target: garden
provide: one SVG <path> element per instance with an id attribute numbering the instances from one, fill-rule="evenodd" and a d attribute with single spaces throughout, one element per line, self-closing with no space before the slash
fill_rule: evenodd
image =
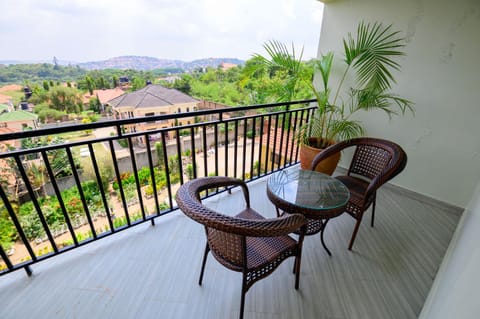
<path id="1" fill-rule="evenodd" d="M 108 215 L 103 203 L 101 191 L 97 181 L 93 179 L 82 182 L 81 187 L 87 208 L 97 234 L 110 231 L 108 217 L 110 213 L 114 230 L 126 225 L 129 219 L 132 223 L 142 217 L 141 208 L 139 202 L 136 179 L 133 172 L 123 172 L 120 176 L 120 181 L 115 178 L 110 178 L 101 185 L 106 195 L 109 210 Z M 49 253 L 52 249 L 41 221 L 33 202 L 29 200 L 19 205 L 17 204 L 12 205 L 27 238 L 34 248 L 37 256 Z M 41 195 L 36 198 L 45 220 L 59 248 L 72 245 L 74 242 L 67 225 L 61 204 L 56 196 Z M 60 194 L 68 217 L 74 230 L 77 241 L 80 242 L 93 236 L 77 185 L 63 190 Z M 16 255 L 16 250 L 25 250 L 20 240 L 19 235 L 6 209 L 3 205 L 0 209 L 0 243 L 5 251 L 11 255 L 15 254 L 13 260 L 24 261 L 31 257 L 26 254 Z M 150 167 L 144 167 L 137 171 L 139 185 L 143 199 L 145 212 L 147 215 L 156 212 Z M 155 186 L 159 195 L 166 189 L 167 183 L 166 171 L 160 167 L 154 167 Z M 172 185 L 179 183 L 180 179 L 176 156 L 169 158 L 170 172 L 169 178 Z M 123 207 L 120 191 L 120 182 L 128 212 L 128 220 Z M 160 202 L 160 210 L 165 210 L 169 208 L 168 204 Z M 106 174 L 101 174 L 104 181 Z"/>

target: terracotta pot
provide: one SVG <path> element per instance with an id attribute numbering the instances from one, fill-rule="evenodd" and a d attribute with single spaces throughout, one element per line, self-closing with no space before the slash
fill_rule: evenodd
<path id="1" fill-rule="evenodd" d="M 300 147 L 300 165 L 302 169 L 310 169 L 311 164 L 315 156 L 324 149 L 321 149 L 302 144 Z M 315 170 L 329 175 L 332 175 L 336 168 L 340 159 L 340 153 L 336 153 L 322 161 L 317 165 Z"/>

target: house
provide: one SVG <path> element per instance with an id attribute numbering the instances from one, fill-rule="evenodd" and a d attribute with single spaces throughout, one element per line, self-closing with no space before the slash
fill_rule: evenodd
<path id="1" fill-rule="evenodd" d="M 179 113 L 186 113 L 196 111 L 200 101 L 178 90 L 162 87 L 164 86 L 150 84 L 143 88 L 134 92 L 124 94 L 109 101 L 107 103 L 112 109 L 113 115 L 115 119 L 125 119 Z M 131 125 L 126 127 L 128 132 L 153 130 L 180 125 L 190 124 L 194 123 L 194 118 L 188 117 L 177 120 L 167 120 L 151 121 L 141 125 Z"/>
<path id="2" fill-rule="evenodd" d="M 15 131 L 22 131 L 27 128 L 31 128 L 33 129 L 38 128 L 38 115 L 22 110 L 16 110 L 18 111 L 5 112 L 0 115 L 0 127 L 9 128 Z"/>
<path id="3" fill-rule="evenodd" d="M 124 94 L 126 92 L 119 88 L 115 88 L 113 89 L 93 90 L 93 95 L 91 95 L 87 92 L 83 97 L 83 101 L 84 103 L 88 103 L 91 98 L 95 96 L 99 99 L 100 103 L 105 104 L 106 104 L 111 100 Z"/>
<path id="4" fill-rule="evenodd" d="M 12 139 L 12 140 L 8 140 L 0 141 L 0 153 L 8 151 L 11 148 L 19 148 L 21 144 L 19 139 Z M 0 127 L 0 135 L 4 134 L 8 134 L 16 132 L 17 131 L 13 129 L 8 127 Z"/>
<path id="5" fill-rule="evenodd" d="M 88 92 L 83 95 L 83 103 L 87 105 L 92 97 L 97 97 L 99 101 L 103 108 L 110 100 L 111 100 L 125 94 L 125 91 L 117 87 L 113 89 L 93 90 L 93 94 L 91 96 Z"/>

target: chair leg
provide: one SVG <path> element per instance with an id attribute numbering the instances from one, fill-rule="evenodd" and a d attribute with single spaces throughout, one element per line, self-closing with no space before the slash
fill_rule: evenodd
<path id="1" fill-rule="evenodd" d="M 241 299 L 240 312 L 239 319 L 243 319 L 244 311 L 245 297 L 247 289 L 246 288 L 246 274 L 243 274 L 242 285 Z"/>
<path id="2" fill-rule="evenodd" d="M 202 285 L 203 276 L 205 267 L 208 254 L 210 250 L 208 243 L 207 241 L 206 245 L 203 259 L 202 264 L 200 276 L 199 281 L 199 285 Z"/>
<path id="3" fill-rule="evenodd" d="M 301 254 L 295 257 L 295 289 L 298 290 L 299 286 L 300 271 L 301 261 Z"/>
<path id="4" fill-rule="evenodd" d="M 349 245 L 348 250 L 352 250 L 352 247 L 354 242 L 361 223 L 361 219 L 362 218 L 358 219 L 357 220 L 351 239 Z"/>
<path id="5" fill-rule="evenodd" d="M 371 223 L 371 227 L 375 226 L 374 225 L 375 212 L 376 202 L 376 194 L 374 194 L 372 205 L 372 212 Z"/>

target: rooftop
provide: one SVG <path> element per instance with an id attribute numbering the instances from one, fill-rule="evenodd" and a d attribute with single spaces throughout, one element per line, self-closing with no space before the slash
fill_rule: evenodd
<path id="1" fill-rule="evenodd" d="M 89 99 L 93 97 L 94 96 L 98 97 L 100 103 L 105 104 L 109 101 L 126 93 L 122 89 L 118 88 L 113 88 L 115 89 L 94 90 L 93 91 L 93 95 L 91 95 L 87 92 L 84 96 L 84 103 L 88 103 Z"/>
<path id="2" fill-rule="evenodd" d="M 0 122 L 4 122 L 23 121 L 30 121 L 35 120 L 39 117 L 37 115 L 30 112 L 25 111 L 21 110 L 16 110 L 18 111 L 15 111 L 4 113 L 0 115 Z"/>
<path id="3" fill-rule="evenodd" d="M 160 85 L 153 85 L 151 84 L 142 89 L 138 90 L 134 92 L 125 94 L 113 99 L 107 102 L 113 107 L 129 107 L 140 108 L 147 107 L 166 106 L 185 103 L 199 102 L 198 100 L 178 90 L 166 88 Z"/>
<path id="4" fill-rule="evenodd" d="M 224 268 L 209 255 L 202 287 L 197 284 L 205 241 L 204 228 L 177 211 L 158 218 L 155 226 L 143 224 L 102 240 L 31 266 L 34 274 L 29 278 L 21 270 L 2 277 L 0 283 L 0 318 L 27 318 L 35 314 L 36 318 L 149 318 L 157 317 L 168 318 L 237 318 L 240 304 L 241 275 Z M 378 192 L 376 222 L 374 229 L 369 226 L 368 220 L 362 224 L 353 251 L 347 251 L 347 244 L 355 221 L 346 214 L 330 221 L 324 238 L 333 255 L 329 257 L 322 247 L 318 235 L 307 237 L 304 244 L 299 291 L 294 290 L 294 277 L 291 272 L 293 259 L 287 260 L 269 277 L 256 283 L 246 295 L 245 318 L 402 318 L 417 318 L 460 216 L 449 208 L 425 201 L 393 186 L 386 185 Z M 249 184 L 252 206 L 266 216 L 273 217 L 276 211 L 265 195 L 265 178 Z M 224 193 L 210 199 L 208 205 L 219 211 L 233 213 L 240 193 L 234 189 L 231 195 Z"/>

